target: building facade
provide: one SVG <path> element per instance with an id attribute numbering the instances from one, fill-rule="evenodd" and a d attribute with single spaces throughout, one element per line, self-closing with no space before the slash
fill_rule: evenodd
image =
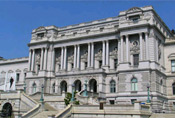
<path id="1" fill-rule="evenodd" d="M 75 84 L 75 90 L 78 92 L 84 90 L 84 82 L 87 81 L 87 89 L 89 93 L 93 93 L 98 96 L 99 100 L 105 100 L 106 104 L 131 104 L 135 101 L 147 102 L 148 93 L 148 86 L 150 89 L 150 96 L 152 111 L 155 112 L 173 112 L 175 109 L 175 53 L 173 49 L 175 44 L 175 41 L 170 30 L 155 11 L 152 6 L 140 7 L 142 8 L 135 7 L 125 11 L 121 11 L 117 17 L 110 18 L 64 27 L 58 27 L 54 26 L 40 27 L 32 31 L 32 37 L 30 43 L 28 44 L 29 50 L 29 57 L 20 59 L 8 60 L 4 60 L 0 61 L 0 72 L 5 73 L 10 71 L 16 71 L 20 76 L 19 84 L 16 84 L 17 89 L 22 89 L 26 83 L 27 90 L 27 94 L 32 95 L 41 91 L 41 86 L 45 85 L 44 92 L 47 94 L 60 96 L 66 92 L 72 92 L 72 84 Z"/>

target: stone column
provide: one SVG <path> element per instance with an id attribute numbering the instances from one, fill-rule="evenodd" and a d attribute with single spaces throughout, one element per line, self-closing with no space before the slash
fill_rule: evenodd
<path id="1" fill-rule="evenodd" d="M 48 48 L 45 48 L 44 61 L 44 70 L 47 70 L 47 60 Z"/>
<path id="2" fill-rule="evenodd" d="M 106 44 L 106 65 L 109 66 L 109 41 L 107 39 Z"/>
<path id="3" fill-rule="evenodd" d="M 31 64 L 32 54 L 32 50 L 30 48 L 29 57 L 29 64 L 28 62 L 29 66 L 27 67 L 29 67 L 29 71 L 31 71 Z"/>
<path id="4" fill-rule="evenodd" d="M 77 53 L 77 47 L 78 46 L 74 45 L 74 70 L 76 67 L 76 63 L 77 59 L 76 61 Z"/>
<path id="5" fill-rule="evenodd" d="M 67 68 L 67 47 L 64 47 L 64 70 L 68 69 Z"/>
<path id="6" fill-rule="evenodd" d="M 92 41 L 91 46 L 91 66 L 93 69 L 94 65 L 94 43 Z"/>
<path id="7" fill-rule="evenodd" d="M 81 68 L 80 67 L 80 45 L 77 45 L 77 69 Z"/>
<path id="8" fill-rule="evenodd" d="M 64 49 L 65 48 L 61 47 L 61 70 L 63 70 L 64 66 Z"/>
<path id="9" fill-rule="evenodd" d="M 41 49 L 41 57 L 40 66 L 40 70 L 43 70 L 43 57 L 44 53 L 43 55 L 44 52 L 42 47 Z"/>
<path id="10" fill-rule="evenodd" d="M 143 44 L 142 33 L 139 33 L 139 37 L 140 45 L 140 61 L 143 60 Z"/>
<path id="11" fill-rule="evenodd" d="M 129 39 L 127 34 L 126 37 L 126 61 L 129 62 Z"/>
<path id="12" fill-rule="evenodd" d="M 106 56 L 105 51 L 105 41 L 103 41 L 102 46 L 103 46 L 102 51 L 103 55 L 102 53 L 102 66 L 105 66 L 105 60 L 106 62 L 105 58 L 105 54 Z"/>
<path id="13" fill-rule="evenodd" d="M 149 60 L 149 44 L 148 33 L 146 31 L 145 35 L 146 47 L 146 59 Z"/>
<path id="14" fill-rule="evenodd" d="M 90 54 L 91 48 L 90 50 L 91 47 L 89 42 L 88 45 L 88 66 L 89 68 L 91 64 L 90 60 L 92 59 L 90 59 L 91 55 L 90 57 L 91 52 Z"/>
<path id="15" fill-rule="evenodd" d="M 32 60 L 32 71 L 34 71 L 35 65 L 35 49 L 33 49 Z"/>
<path id="16" fill-rule="evenodd" d="M 52 71 L 55 71 L 55 49 L 53 47 L 53 49 L 52 62 Z"/>
<path id="17" fill-rule="evenodd" d="M 121 36 L 121 62 L 123 62 L 123 52 L 124 54 L 123 49 L 123 36 Z"/>

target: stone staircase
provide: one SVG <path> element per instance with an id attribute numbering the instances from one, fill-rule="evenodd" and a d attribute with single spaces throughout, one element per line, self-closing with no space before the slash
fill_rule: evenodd
<path id="1" fill-rule="evenodd" d="M 48 116 L 51 116 L 56 114 L 60 112 L 54 108 L 47 103 L 45 103 L 44 105 L 44 109 L 42 112 L 42 110 L 32 117 L 35 118 L 48 118 Z M 34 100 L 37 101 L 38 103 L 41 102 L 37 99 Z"/>
<path id="2" fill-rule="evenodd" d="M 58 111 L 43 111 L 39 113 L 32 118 L 48 118 L 48 116 L 54 115 L 58 113 Z"/>

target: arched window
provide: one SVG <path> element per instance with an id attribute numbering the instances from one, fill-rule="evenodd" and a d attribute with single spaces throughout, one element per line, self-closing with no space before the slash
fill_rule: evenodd
<path id="1" fill-rule="evenodd" d="M 55 93 L 55 82 L 52 86 L 52 93 Z"/>
<path id="2" fill-rule="evenodd" d="M 36 87 L 37 89 L 36 83 L 33 83 L 32 88 L 32 93 L 36 93 Z"/>
<path id="3" fill-rule="evenodd" d="M 110 83 L 110 91 L 111 93 L 115 93 L 116 91 L 116 83 L 113 79 Z"/>
<path id="4" fill-rule="evenodd" d="M 137 79 L 135 78 L 134 77 L 131 81 L 131 90 L 133 91 L 137 91 L 138 90 Z"/>
<path id="5" fill-rule="evenodd" d="M 175 81 L 172 85 L 173 95 L 175 95 Z"/>

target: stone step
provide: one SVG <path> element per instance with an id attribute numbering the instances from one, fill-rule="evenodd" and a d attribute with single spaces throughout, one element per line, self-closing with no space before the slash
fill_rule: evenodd
<path id="1" fill-rule="evenodd" d="M 152 114 L 150 118 L 175 118 L 175 114 Z"/>
<path id="2" fill-rule="evenodd" d="M 57 115 L 55 114 L 59 113 L 59 111 L 43 111 L 39 113 L 32 118 L 48 118 L 48 115 Z"/>

